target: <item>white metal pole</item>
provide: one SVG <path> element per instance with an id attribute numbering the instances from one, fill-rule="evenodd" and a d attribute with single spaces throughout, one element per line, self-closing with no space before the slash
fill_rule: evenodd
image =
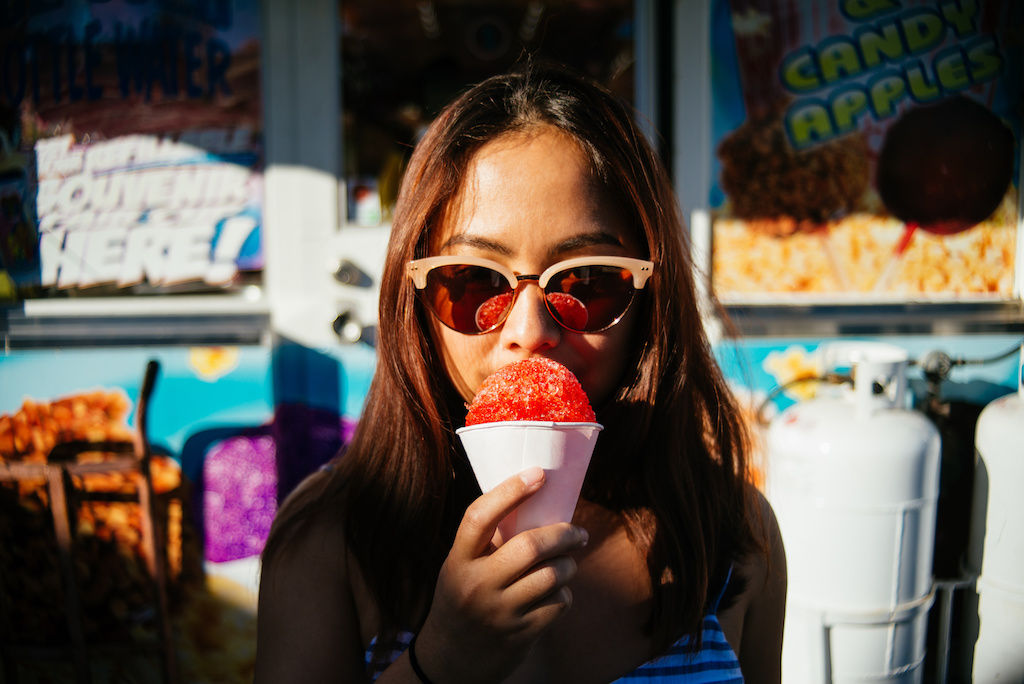
<path id="1" fill-rule="evenodd" d="M 311 347 L 337 344 L 331 325 L 336 314 L 333 298 L 333 241 L 338 228 L 338 186 L 341 140 L 338 7 L 336 0 L 265 0 L 263 12 L 263 57 L 264 129 L 266 157 L 263 246 L 266 259 L 264 279 L 274 333 Z"/>

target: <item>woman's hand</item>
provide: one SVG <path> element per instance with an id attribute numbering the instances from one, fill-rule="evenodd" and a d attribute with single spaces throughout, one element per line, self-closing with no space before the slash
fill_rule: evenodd
<path id="1" fill-rule="evenodd" d="M 417 657 L 425 673 L 440 683 L 497 681 L 508 675 L 524 658 L 537 637 L 572 604 L 572 595 L 567 585 L 577 571 L 576 563 L 569 553 L 586 545 L 588 533 L 565 522 L 525 531 L 502 543 L 496 533 L 497 524 L 543 485 L 544 473 L 540 468 L 531 468 L 509 479 L 475 501 L 465 513 L 449 555 L 441 569 L 431 608 L 417 639 Z"/>

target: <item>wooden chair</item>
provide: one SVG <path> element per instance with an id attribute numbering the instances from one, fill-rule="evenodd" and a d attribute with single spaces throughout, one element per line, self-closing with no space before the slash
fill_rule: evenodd
<path id="1" fill-rule="evenodd" d="M 132 441 L 95 442 L 79 441 L 58 443 L 50 452 L 46 463 L 0 463 L 0 481 L 43 477 L 46 481 L 64 598 L 70 646 L 50 647 L 31 647 L 8 644 L 0 645 L 5 684 L 17 684 L 17 661 L 21 659 L 46 660 L 71 657 L 79 684 L 91 683 L 91 656 L 153 649 L 161 659 L 161 674 L 165 684 L 178 684 L 177 665 L 170 619 L 167 588 L 167 539 L 156 504 L 151 469 L 152 454 L 147 431 L 148 408 L 159 370 L 159 362 L 151 359 L 147 364 L 137 403 L 135 430 Z M 86 639 L 72 552 L 72 516 L 78 504 L 86 501 L 126 501 L 139 503 L 141 524 L 141 544 L 155 600 L 154 611 L 158 635 L 155 643 L 90 643 Z M 135 493 L 89 492 L 75 486 L 73 477 L 97 473 L 119 473 L 130 473 L 136 484 Z M 77 456 L 85 452 L 104 452 L 113 456 L 100 462 L 78 463 Z"/>

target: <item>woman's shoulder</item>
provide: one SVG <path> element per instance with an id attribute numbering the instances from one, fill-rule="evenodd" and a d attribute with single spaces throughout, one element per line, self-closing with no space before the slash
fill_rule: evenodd
<path id="1" fill-rule="evenodd" d="M 747 517 L 751 539 L 743 546 L 747 549 L 732 559 L 731 578 L 726 593 L 725 607 L 731 612 L 745 613 L 750 606 L 760 598 L 772 582 L 785 582 L 786 571 L 785 556 L 778 524 L 772 507 L 762 493 L 753 486 L 748 486 L 746 495 Z"/>
<path id="2" fill-rule="evenodd" d="M 278 510 L 263 555 L 263 579 L 281 580 L 289 583 L 312 574 L 326 573 L 335 578 L 345 578 L 347 574 L 347 549 L 342 514 L 326 498 L 324 487 L 328 473 L 318 472 L 306 478 L 286 498 Z"/>
<path id="3" fill-rule="evenodd" d="M 348 550 L 343 523 L 337 508 L 310 496 L 322 492 L 319 488 L 325 475 L 317 474 L 303 482 L 283 503 L 263 557 L 260 582 L 257 640 L 257 663 L 258 681 L 286 681 L 289 668 L 299 661 L 313 674 L 308 681 L 326 681 L 346 672 L 352 677 L 343 681 L 357 681 L 362 675 L 362 644 L 363 621 L 357 599 L 366 592 Z"/>
<path id="4" fill-rule="evenodd" d="M 720 613 L 720 620 L 730 642 L 739 656 L 744 672 L 765 673 L 764 681 L 776 681 L 774 675 L 779 667 L 787 588 L 787 573 L 785 552 L 777 520 L 770 504 L 760 491 L 750 487 L 749 501 L 753 531 L 757 538 L 755 549 L 736 560 L 733 573 L 742 579 L 742 590 L 731 605 Z"/>
<path id="5" fill-rule="evenodd" d="M 785 580 L 786 572 L 785 555 L 779 526 L 771 505 L 762 492 L 752 485 L 748 490 L 748 502 L 752 531 L 755 538 L 755 550 L 747 554 L 739 560 L 738 570 L 749 584 L 747 591 L 761 591 L 773 581 Z"/>

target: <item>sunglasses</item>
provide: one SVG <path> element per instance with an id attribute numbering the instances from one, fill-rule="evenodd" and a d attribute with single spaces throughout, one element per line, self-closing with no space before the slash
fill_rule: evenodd
<path id="1" fill-rule="evenodd" d="M 604 256 L 574 258 L 555 263 L 538 275 L 520 275 L 489 259 L 467 256 L 435 256 L 407 262 L 407 271 L 421 299 L 441 323 L 456 332 L 473 335 L 490 332 L 502 325 L 512 308 L 519 285 L 522 281 L 533 281 L 544 291 L 547 311 L 558 324 L 569 331 L 580 333 L 600 332 L 616 324 L 627 311 L 637 291 L 643 289 L 653 270 L 653 262 L 633 258 Z"/>

